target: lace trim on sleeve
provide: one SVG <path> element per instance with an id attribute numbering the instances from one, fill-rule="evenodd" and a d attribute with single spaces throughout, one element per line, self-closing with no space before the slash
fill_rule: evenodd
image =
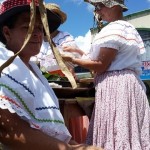
<path id="1" fill-rule="evenodd" d="M 23 117 L 24 116 L 28 119 L 32 119 L 30 117 L 21 107 L 16 101 L 4 95 L 0 95 L 0 108 L 3 109 L 7 109 L 12 113 L 16 113 L 20 116 Z"/>

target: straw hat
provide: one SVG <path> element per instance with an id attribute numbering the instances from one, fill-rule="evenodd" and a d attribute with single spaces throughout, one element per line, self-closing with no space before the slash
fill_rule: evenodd
<path id="1" fill-rule="evenodd" d="M 96 5 L 97 3 L 101 3 L 105 5 L 105 6 L 110 8 L 116 5 L 120 5 L 123 9 L 124 12 L 128 10 L 128 9 L 124 4 L 124 0 L 85 0 L 83 1 L 88 2 L 92 4 L 92 5 Z"/>
<path id="2" fill-rule="evenodd" d="M 58 5 L 54 3 L 48 3 L 44 5 L 46 6 L 45 7 L 52 12 L 59 16 L 61 20 L 61 24 L 62 24 L 66 21 L 67 17 L 67 15 L 62 11 L 61 10 L 59 6 L 60 5 Z M 48 17 L 48 21 L 50 19 L 49 15 Z"/>
<path id="3" fill-rule="evenodd" d="M 16 14 L 18 14 L 25 11 L 29 11 L 30 9 L 30 4 L 32 0 L 4 0 L 0 5 L 0 26 L 11 17 L 15 15 Z M 52 32 L 56 30 L 59 26 L 61 23 L 61 22 L 60 18 L 56 14 L 52 12 L 48 9 L 47 10 L 47 14 L 49 17 L 49 21 L 52 23 L 48 26 L 50 27 L 50 31 Z M 34 0 L 37 7 L 37 9 L 39 5 L 38 0 Z"/>

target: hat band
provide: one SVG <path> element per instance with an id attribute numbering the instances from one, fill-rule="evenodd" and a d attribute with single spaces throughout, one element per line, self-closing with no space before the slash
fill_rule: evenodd
<path id="1" fill-rule="evenodd" d="M 32 0 L 6 0 L 8 1 L 4 1 L 0 6 L 0 14 L 1 14 L 6 11 L 16 6 L 29 5 L 30 5 L 30 4 Z M 38 0 L 33 0 L 35 1 L 35 5 L 39 5 Z"/>

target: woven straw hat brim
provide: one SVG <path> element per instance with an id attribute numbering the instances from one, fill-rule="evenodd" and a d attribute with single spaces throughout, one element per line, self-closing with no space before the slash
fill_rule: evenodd
<path id="1" fill-rule="evenodd" d="M 30 6 L 28 5 L 22 5 L 24 6 L 20 6 L 14 7 L 8 10 L 4 13 L 0 15 L 0 25 L 4 24 L 2 23 L 4 22 L 12 16 L 16 14 L 19 14 L 26 11 L 30 11 Z M 47 15 L 49 19 L 48 18 L 50 32 L 52 32 L 56 30 L 60 25 L 61 24 L 61 20 L 59 16 L 47 9 Z M 38 11 L 38 7 L 37 5 L 37 9 Z"/>
<path id="2" fill-rule="evenodd" d="M 52 5 L 46 5 L 47 10 L 49 10 L 57 15 L 61 20 L 61 24 L 62 24 L 67 20 L 67 16 L 66 13 L 65 13 L 58 8 Z M 48 19 L 50 19 L 49 16 Z"/>
<path id="3" fill-rule="evenodd" d="M 119 5 L 123 8 L 123 12 L 127 11 L 128 9 L 125 5 L 112 0 L 113 2 L 113 4 L 109 3 L 108 5 L 105 1 L 106 0 L 85 0 L 83 1 L 93 4 L 91 5 L 96 5 L 96 3 L 101 3 L 105 5 L 105 6 L 110 8 L 111 7 L 116 6 L 114 5 Z"/>

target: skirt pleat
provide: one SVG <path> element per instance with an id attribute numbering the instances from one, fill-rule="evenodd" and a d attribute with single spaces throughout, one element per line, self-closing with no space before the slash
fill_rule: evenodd
<path id="1" fill-rule="evenodd" d="M 91 119 L 87 138 L 86 143 L 92 145 L 98 146 L 104 148 L 104 150 L 150 150 L 150 110 L 148 101 L 145 90 L 145 87 L 143 83 L 132 70 L 123 70 L 121 71 L 117 71 L 107 72 L 103 74 L 96 77 L 95 80 L 96 96 L 95 101 L 95 105 L 93 113 Z"/>

